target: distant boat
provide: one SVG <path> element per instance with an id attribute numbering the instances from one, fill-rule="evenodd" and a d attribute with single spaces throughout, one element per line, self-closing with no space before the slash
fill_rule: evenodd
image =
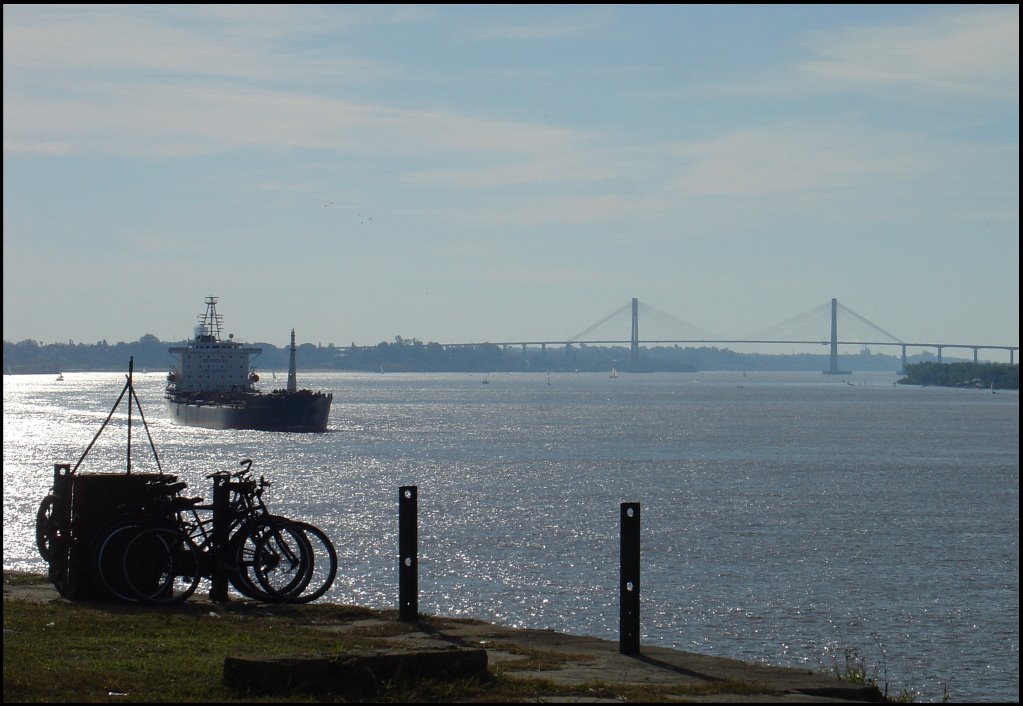
<path id="1" fill-rule="evenodd" d="M 56 381 L 63 381 L 64 379 L 63 375 L 59 372 L 56 378 Z"/>
<path id="2" fill-rule="evenodd" d="M 618 378 L 618 373 L 615 367 L 612 367 L 610 371 L 609 377 L 613 379 Z"/>
<path id="3" fill-rule="evenodd" d="M 172 421 L 182 425 L 215 429 L 245 429 L 293 432 L 325 432 L 333 394 L 297 388 L 295 332 L 291 331 L 290 364 L 286 388 L 265 393 L 254 387 L 260 378 L 250 367 L 250 358 L 261 353 L 261 349 L 242 345 L 231 336 L 226 340 L 221 338 L 222 319 L 216 310 L 217 297 L 206 297 L 207 308 L 196 329 L 194 339 L 185 346 L 171 348 L 170 353 L 179 357 L 181 366 L 168 373 L 165 396 Z"/>

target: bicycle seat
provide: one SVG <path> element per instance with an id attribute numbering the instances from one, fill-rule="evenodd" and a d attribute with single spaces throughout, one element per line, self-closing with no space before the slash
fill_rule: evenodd
<path id="1" fill-rule="evenodd" d="M 180 482 L 165 484 L 159 484 L 154 486 L 154 489 L 161 493 L 169 495 L 175 495 L 187 487 L 187 483 L 184 481 L 178 481 Z"/>

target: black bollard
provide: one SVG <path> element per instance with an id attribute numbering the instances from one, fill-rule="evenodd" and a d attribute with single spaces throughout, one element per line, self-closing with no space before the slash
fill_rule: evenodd
<path id="1" fill-rule="evenodd" d="M 415 621 L 418 616 L 418 580 L 417 575 L 418 555 L 417 486 L 401 486 L 399 493 L 399 621 Z"/>
<path id="2" fill-rule="evenodd" d="M 213 475 L 212 542 L 211 551 L 212 565 L 209 597 L 212 602 L 228 602 L 228 577 L 224 564 L 229 535 L 228 518 L 230 510 L 230 475 L 217 473 Z"/>
<path id="3" fill-rule="evenodd" d="M 49 518 L 43 517 L 43 527 L 46 538 L 44 546 L 48 546 L 50 551 L 47 560 L 49 565 L 48 577 L 64 598 L 75 596 L 76 581 L 70 560 L 71 544 L 71 506 L 73 478 L 70 464 L 54 464 L 54 477 L 51 500 L 48 505 L 53 514 Z"/>
<path id="4" fill-rule="evenodd" d="M 635 654 L 639 652 L 640 594 L 640 503 L 621 503 L 620 596 L 620 653 L 625 654 Z"/>

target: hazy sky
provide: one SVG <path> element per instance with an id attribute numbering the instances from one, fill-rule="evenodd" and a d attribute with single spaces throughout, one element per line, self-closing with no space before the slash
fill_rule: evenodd
<path id="1" fill-rule="evenodd" d="M 226 329 L 242 340 L 285 344 L 293 326 L 300 342 L 369 345 L 399 336 L 442 342 L 564 339 L 577 334 L 633 299 L 725 337 L 743 337 L 828 302 L 832 297 L 902 340 L 1019 345 L 1019 6 L 102 6 L 4 5 L 3 338 L 8 341 L 133 341 L 148 333 L 169 341 L 189 337 L 206 295 L 219 296 Z"/>

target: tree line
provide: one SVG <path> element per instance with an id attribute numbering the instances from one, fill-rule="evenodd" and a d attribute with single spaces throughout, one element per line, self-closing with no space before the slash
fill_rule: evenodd
<path id="1" fill-rule="evenodd" d="M 396 336 L 394 341 L 368 346 L 347 346 L 300 344 L 296 355 L 298 370 L 336 370 L 400 372 L 524 372 L 609 371 L 613 368 L 621 372 L 691 372 L 699 370 L 729 370 L 822 371 L 829 368 L 828 354 L 796 353 L 786 354 L 740 353 L 726 348 L 667 346 L 640 347 L 635 362 L 628 346 L 602 346 L 579 344 L 564 346 L 508 346 L 486 343 L 474 345 L 444 345 Z M 150 333 L 133 342 L 61 343 L 46 344 L 32 340 L 3 343 L 4 373 L 54 374 L 66 371 L 123 371 L 133 357 L 136 370 L 169 370 L 177 361 L 168 348 L 188 345 L 188 341 L 163 342 Z M 851 370 L 898 371 L 902 368 L 900 357 L 863 351 L 855 355 L 839 355 L 840 367 Z M 290 348 L 259 342 L 251 344 L 263 350 L 252 362 L 257 372 L 288 371 Z M 913 362 L 930 362 L 927 353 L 912 357 Z"/>
<path id="2" fill-rule="evenodd" d="M 905 376 L 900 382 L 905 384 L 965 387 L 1019 390 L 1019 364 L 976 363 L 968 362 L 937 363 L 927 362 L 906 365 Z"/>

